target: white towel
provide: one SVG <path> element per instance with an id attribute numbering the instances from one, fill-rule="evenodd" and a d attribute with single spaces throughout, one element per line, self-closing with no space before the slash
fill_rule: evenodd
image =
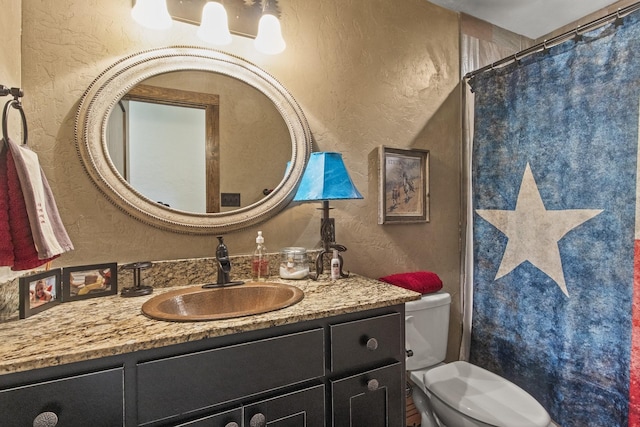
<path id="1" fill-rule="evenodd" d="M 74 249 L 60 217 L 55 201 L 47 180 L 39 164 L 37 154 L 25 146 L 19 145 L 9 139 L 8 143 L 13 156 L 26 206 L 35 246 L 40 259 L 50 258 Z"/>

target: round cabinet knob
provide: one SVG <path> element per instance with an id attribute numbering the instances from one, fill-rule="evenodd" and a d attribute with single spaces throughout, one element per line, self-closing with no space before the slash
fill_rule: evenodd
<path id="1" fill-rule="evenodd" d="M 57 425 L 58 421 L 58 416 L 53 412 L 43 412 L 36 416 L 33 421 L 33 427 L 53 427 Z"/>
<path id="2" fill-rule="evenodd" d="M 266 418 L 262 413 L 258 413 L 253 416 L 250 420 L 250 427 L 265 427 L 266 425 Z"/>
<path id="3" fill-rule="evenodd" d="M 225 427 L 240 427 L 238 423 L 234 422 L 231 422 L 227 424 L 226 423 Z"/>
<path id="4" fill-rule="evenodd" d="M 411 357 L 415 354 L 414 353 L 411 349 L 407 349 L 409 350 L 406 350 L 406 355 L 407 357 Z"/>
<path id="5" fill-rule="evenodd" d="M 373 338 L 369 338 L 366 343 L 366 348 L 370 351 L 375 351 L 378 347 L 378 343 L 377 339 Z"/>
<path id="6" fill-rule="evenodd" d="M 367 381 L 367 389 L 370 391 L 375 391 L 379 388 L 379 384 L 378 380 L 374 379 L 370 379 L 372 380 Z"/>

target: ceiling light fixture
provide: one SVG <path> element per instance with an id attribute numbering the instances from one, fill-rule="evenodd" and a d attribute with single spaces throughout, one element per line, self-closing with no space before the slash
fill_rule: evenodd
<path id="1" fill-rule="evenodd" d="M 229 29 L 227 13 L 222 3 L 218 1 L 209 1 L 204 5 L 202 12 L 202 19 L 197 33 L 200 38 L 205 41 L 217 45 L 226 45 L 231 43 L 232 39 Z"/>
<path id="2" fill-rule="evenodd" d="M 147 28 L 160 29 L 168 29 L 172 23 L 172 19 L 198 26 L 197 34 L 199 38 L 206 42 L 218 45 L 225 45 L 231 43 L 232 39 L 230 35 L 234 34 L 245 37 L 254 38 L 254 45 L 258 51 L 266 54 L 275 55 L 285 50 L 287 43 L 283 40 L 281 25 L 279 20 L 280 10 L 277 0 L 132 0 L 135 4 L 131 13 L 136 21 Z"/>
<path id="3" fill-rule="evenodd" d="M 166 0 L 136 0 L 134 7 L 132 8 L 131 15 L 135 21 L 146 28 L 157 30 L 164 30 L 170 28 L 172 24 L 172 19 L 167 8 Z"/>
<path id="4" fill-rule="evenodd" d="M 263 53 L 272 55 L 282 53 L 286 47 L 286 43 L 283 38 L 281 30 L 281 26 L 275 8 L 274 10 L 275 3 L 271 0 L 264 0 L 263 5 L 263 12 L 258 25 L 258 33 L 254 43 L 257 50 Z"/>

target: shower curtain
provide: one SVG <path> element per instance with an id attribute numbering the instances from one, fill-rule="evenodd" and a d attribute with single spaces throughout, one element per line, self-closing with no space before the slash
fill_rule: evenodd
<path id="1" fill-rule="evenodd" d="M 561 427 L 640 425 L 638 414 L 640 346 L 633 323 L 640 324 L 640 232 L 638 163 L 640 87 L 640 14 L 636 12 L 624 18 L 623 26 L 613 23 L 499 69 L 478 74 L 469 81 L 475 95 L 475 128 L 472 152 L 473 304 L 470 361 L 515 382 L 535 397 Z"/>
<path id="2" fill-rule="evenodd" d="M 467 226 L 463 229 L 465 237 L 465 249 L 461 254 L 461 263 L 464 267 L 462 268 L 460 281 L 462 285 L 460 296 L 460 304 L 463 313 L 462 332 L 459 360 L 469 360 L 472 310 L 473 302 L 473 285 L 472 226 Z M 461 34 L 461 71 L 463 75 L 495 62 L 513 53 L 513 46 L 506 47 L 487 40 L 483 40 L 467 34 Z M 470 175 L 471 167 L 471 150 L 473 137 L 474 103 L 474 96 L 469 87 L 465 85 L 463 99 L 464 110 L 463 117 L 463 178 L 467 189 L 471 188 L 471 179 Z M 465 191 L 463 197 L 462 205 L 465 211 L 465 218 L 472 218 L 473 214 L 471 210 L 471 192 Z"/>

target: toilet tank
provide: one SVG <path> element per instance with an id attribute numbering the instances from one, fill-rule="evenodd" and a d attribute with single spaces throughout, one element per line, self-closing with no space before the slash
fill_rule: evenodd
<path id="1" fill-rule="evenodd" d="M 449 317 L 451 298 L 449 293 L 441 292 L 423 295 L 420 300 L 405 302 L 406 350 L 412 352 L 412 356 L 406 357 L 406 370 L 414 370 L 428 368 L 444 361 L 446 356 L 448 337 Z"/>

